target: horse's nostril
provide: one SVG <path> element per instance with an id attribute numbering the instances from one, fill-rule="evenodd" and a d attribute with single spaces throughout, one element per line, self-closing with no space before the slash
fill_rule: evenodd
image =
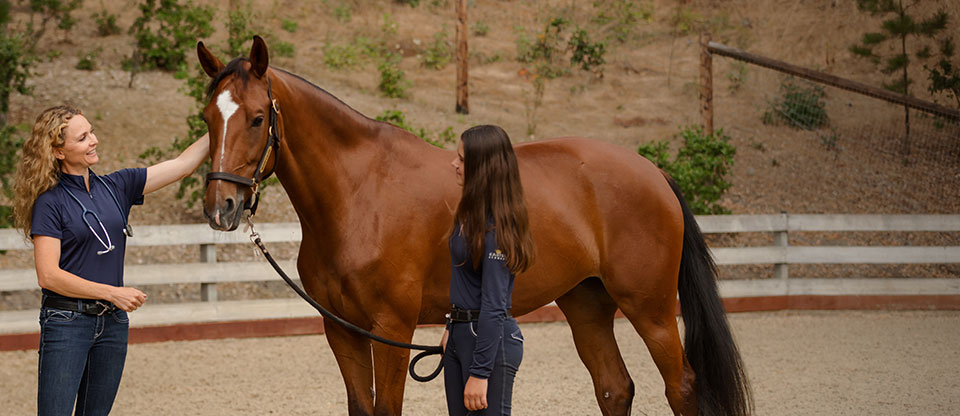
<path id="1" fill-rule="evenodd" d="M 225 200 L 226 206 L 224 210 L 225 213 L 232 213 L 234 210 L 234 204 L 235 206 L 234 198 L 228 196 Z"/>

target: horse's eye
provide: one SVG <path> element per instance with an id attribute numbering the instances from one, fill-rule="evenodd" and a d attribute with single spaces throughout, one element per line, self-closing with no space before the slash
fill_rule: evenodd
<path id="1" fill-rule="evenodd" d="M 263 121 L 263 116 L 259 116 L 255 118 L 252 123 L 252 127 L 258 127 L 262 125 Z"/>

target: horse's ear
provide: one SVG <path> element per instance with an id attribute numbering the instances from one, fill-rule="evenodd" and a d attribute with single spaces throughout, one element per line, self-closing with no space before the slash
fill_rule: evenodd
<path id="1" fill-rule="evenodd" d="M 253 39 L 253 43 L 250 54 L 251 69 L 254 75 L 258 78 L 262 78 L 266 72 L 268 65 L 268 54 L 267 47 L 263 39 L 256 34 Z"/>
<path id="2" fill-rule="evenodd" d="M 205 46 L 201 40 L 197 45 L 198 58 L 201 65 L 206 74 L 212 78 L 216 76 L 224 67 L 221 61 L 210 52 Z"/>

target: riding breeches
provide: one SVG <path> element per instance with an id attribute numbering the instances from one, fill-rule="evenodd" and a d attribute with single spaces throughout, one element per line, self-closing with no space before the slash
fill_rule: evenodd
<path id="1" fill-rule="evenodd" d="M 443 359 L 444 381 L 448 411 L 450 416 L 505 416 L 511 414 L 512 392 L 515 378 L 523 357 L 523 336 L 514 318 L 507 318 L 503 324 L 503 333 L 498 345 L 493 369 L 488 379 L 487 392 L 487 409 L 468 413 L 465 407 L 463 394 L 466 383 L 470 375 L 469 370 L 473 360 L 477 326 L 477 322 L 457 322 L 452 325 Z"/>

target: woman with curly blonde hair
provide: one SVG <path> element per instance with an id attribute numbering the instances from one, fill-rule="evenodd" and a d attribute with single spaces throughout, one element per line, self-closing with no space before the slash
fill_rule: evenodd
<path id="1" fill-rule="evenodd" d="M 24 143 L 14 185 L 14 223 L 33 244 L 37 278 L 43 294 L 40 321 L 41 338 L 39 348 L 38 415 L 66 415 L 75 407 L 78 415 L 104 415 L 110 412 L 120 383 L 128 342 L 128 313 L 145 303 L 146 295 L 138 289 L 123 286 L 123 263 L 126 238 L 133 233 L 127 221 L 132 206 L 143 204 L 143 196 L 181 179 L 194 171 L 209 153 L 209 138 L 205 135 L 176 158 L 145 168 L 124 169 L 102 176 L 95 174 L 90 168 L 99 161 L 97 137 L 92 126 L 79 109 L 68 106 L 56 106 L 43 111 L 37 118 L 30 138 Z"/>

